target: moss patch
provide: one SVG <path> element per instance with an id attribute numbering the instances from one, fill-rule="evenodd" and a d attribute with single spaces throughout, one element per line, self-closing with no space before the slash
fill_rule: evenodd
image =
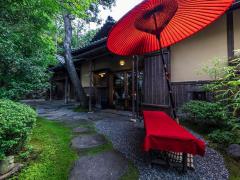
<path id="1" fill-rule="evenodd" d="M 72 136 L 71 130 L 58 123 L 48 121 L 42 118 L 38 118 L 37 125 L 34 130 L 29 145 L 31 145 L 38 156 L 33 160 L 29 162 L 28 166 L 22 170 L 16 179 L 24 180 L 33 179 L 37 180 L 48 179 L 58 180 L 61 179 L 67 179 L 70 169 L 73 163 L 77 158 L 77 153 L 70 149 L 69 144 L 71 140 Z"/>
<path id="2" fill-rule="evenodd" d="M 79 106 L 75 108 L 72 110 L 75 112 L 88 112 L 88 109 L 81 106 Z"/>
<path id="3" fill-rule="evenodd" d="M 233 180 L 239 180 L 240 178 L 240 170 L 239 172 L 240 166 L 240 162 L 238 162 L 230 157 L 224 153 L 225 154 L 223 154 L 226 166 L 228 169 L 230 174 L 230 178 L 228 179 Z"/>
<path id="4" fill-rule="evenodd" d="M 137 168 L 136 168 L 130 161 L 128 165 L 128 169 L 127 171 L 121 178 L 121 180 L 135 180 L 139 179 L 139 172 Z"/>

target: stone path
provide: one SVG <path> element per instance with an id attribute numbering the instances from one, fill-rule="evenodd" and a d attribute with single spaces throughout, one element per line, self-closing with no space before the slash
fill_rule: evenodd
<path id="1" fill-rule="evenodd" d="M 71 147 L 78 152 L 79 152 L 93 148 L 99 147 L 107 143 L 108 143 L 104 136 L 96 133 L 92 135 L 92 130 L 86 127 L 81 127 L 81 125 L 87 125 L 95 121 L 100 120 L 106 117 L 111 118 L 115 116 L 113 113 L 105 112 L 100 112 L 96 114 L 92 113 L 84 113 L 74 112 L 73 109 L 77 106 L 74 104 L 70 104 L 66 105 L 61 102 L 55 102 L 48 103 L 50 102 L 28 102 L 28 104 L 36 108 L 39 116 L 46 118 L 50 120 L 57 121 L 65 124 L 73 128 L 73 133 L 77 134 L 71 141 Z M 93 156 L 80 156 L 78 160 L 74 164 L 70 173 L 69 178 L 71 180 L 114 180 L 119 179 L 127 172 L 128 168 L 129 161 L 120 153 L 116 151 L 110 151 L 108 152 L 102 152 L 97 154 Z"/>
<path id="2" fill-rule="evenodd" d="M 77 161 L 75 163 L 74 167 L 71 172 L 70 175 L 69 179 L 72 180 L 93 180 L 97 179 L 102 180 L 115 180 L 124 175 L 128 168 L 128 163 L 126 163 L 126 159 L 120 153 L 113 151 L 109 152 L 105 152 L 94 156 L 86 156 L 81 158 Z"/>
<path id="3" fill-rule="evenodd" d="M 80 151 L 85 149 L 92 148 L 99 146 L 100 146 L 107 143 L 106 139 L 101 135 L 97 134 L 93 134 L 95 135 L 84 135 L 78 136 L 72 139 L 71 143 L 71 147 L 76 150 Z"/>
<path id="4" fill-rule="evenodd" d="M 81 113 L 73 112 L 72 110 L 75 106 L 74 104 L 64 105 L 58 102 L 48 103 L 50 102 L 32 103 L 38 111 L 39 115 L 55 121 L 62 122 L 73 128 L 73 131 L 78 133 L 75 140 L 73 140 L 76 146 L 86 144 L 91 144 L 91 139 L 88 143 L 86 133 L 82 134 L 81 128 L 77 129 L 80 125 L 91 123 L 95 124 L 98 132 L 105 135 L 113 144 L 114 148 L 121 154 L 114 151 L 110 152 L 106 152 L 92 156 L 81 157 L 75 164 L 70 174 L 69 178 L 72 180 L 87 180 L 118 179 L 126 172 L 128 161 L 127 159 L 130 159 L 138 169 L 140 174 L 139 179 L 144 180 L 213 180 L 224 180 L 228 179 L 229 175 L 224 163 L 222 156 L 217 152 L 211 148 L 207 148 L 206 154 L 204 158 L 197 156 L 194 159 L 195 171 L 188 171 L 187 174 L 182 175 L 176 170 L 171 168 L 167 169 L 156 166 L 149 168 L 147 164 L 144 163 L 144 155 L 141 148 L 144 136 L 144 130 L 141 126 L 134 124 L 136 123 L 129 122 L 129 117 L 127 113 L 122 114 L 118 112 L 110 110 L 95 112 L 97 113 Z"/>
<path id="5" fill-rule="evenodd" d="M 88 128 L 78 127 L 76 128 L 74 128 L 73 131 L 75 133 L 85 133 L 89 132 L 89 129 Z"/>

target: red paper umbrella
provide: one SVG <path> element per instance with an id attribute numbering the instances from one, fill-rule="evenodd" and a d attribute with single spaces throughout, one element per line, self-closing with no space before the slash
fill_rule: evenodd
<path id="1" fill-rule="evenodd" d="M 159 50 L 160 48 L 168 47 L 190 36 L 202 29 L 213 22 L 223 14 L 230 7 L 234 0 L 145 0 L 133 9 L 120 20 L 113 28 L 109 35 L 107 46 L 109 50 L 116 54 L 125 56 L 132 55 L 141 55 Z M 160 46 L 156 35 L 161 37 L 161 47 Z"/>
<path id="2" fill-rule="evenodd" d="M 169 79 L 169 74 L 167 71 L 167 66 L 163 54 L 163 49 L 172 45 L 194 34 L 213 22 L 223 14 L 230 7 L 234 0 L 146 0 L 134 8 L 119 21 L 113 28 L 109 34 L 107 45 L 109 50 L 116 54 L 125 56 L 136 55 L 141 55 L 155 51 L 162 50 L 161 57 L 166 78 L 169 92 L 171 106 L 173 110 L 173 116 L 176 118 L 175 104 L 173 98 L 171 85 Z"/>

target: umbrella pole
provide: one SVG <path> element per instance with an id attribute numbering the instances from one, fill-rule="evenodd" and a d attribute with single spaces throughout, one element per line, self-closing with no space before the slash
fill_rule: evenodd
<path id="1" fill-rule="evenodd" d="M 170 104 L 171 106 L 174 119 L 178 121 L 177 118 L 175 103 L 174 101 L 172 87 L 170 81 L 170 75 L 168 71 L 167 63 L 164 56 L 164 52 L 163 48 L 161 48 L 161 42 L 160 35 L 156 35 L 156 36 L 158 40 L 159 45 L 161 49 L 161 57 L 162 62 L 165 76 L 167 83 L 168 93 L 169 91 Z"/>
<path id="2" fill-rule="evenodd" d="M 161 50 L 161 58 L 164 71 L 165 76 L 167 83 L 168 90 L 170 99 L 170 104 L 172 109 L 173 117 L 176 121 L 178 121 L 176 111 L 175 104 L 173 96 L 172 87 L 170 81 L 170 75 L 167 68 L 167 64 L 164 57 L 164 51 L 161 45 L 161 40 L 160 33 L 162 32 L 158 31 L 158 29 L 156 16 L 157 15 L 153 14 L 154 24 L 155 22 L 156 37 L 158 41 L 159 45 L 159 47 Z"/>

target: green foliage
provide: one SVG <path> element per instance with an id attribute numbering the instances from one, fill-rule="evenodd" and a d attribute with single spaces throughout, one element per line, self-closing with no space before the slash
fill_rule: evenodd
<path id="1" fill-rule="evenodd" d="M 232 112 L 233 116 L 237 116 L 240 115 L 240 72 L 239 74 L 240 68 L 240 58 L 236 58 L 231 61 L 231 65 L 229 66 L 223 66 L 220 62 L 221 60 L 212 67 L 205 68 L 204 71 L 214 78 L 215 81 L 205 86 L 205 89 L 215 94 L 215 100 L 228 108 L 230 112 Z"/>
<path id="2" fill-rule="evenodd" d="M 79 107 L 74 108 L 74 112 L 88 112 L 88 109 L 81 106 L 77 106 Z"/>
<path id="3" fill-rule="evenodd" d="M 139 172 L 137 168 L 131 163 L 129 162 L 128 166 L 128 170 L 127 171 L 120 179 L 121 180 L 138 180 L 139 178 Z"/>
<path id="4" fill-rule="evenodd" d="M 79 35 L 78 29 L 73 35 L 72 42 L 73 49 L 74 48 L 78 48 L 83 47 L 89 44 L 95 35 L 97 31 L 98 30 L 90 30 L 85 33 L 81 35 Z"/>
<path id="5" fill-rule="evenodd" d="M 220 130 L 216 130 L 214 131 L 208 135 L 208 137 L 213 143 L 217 143 L 222 145 L 223 146 L 227 147 L 230 144 L 240 144 L 240 131 L 237 130 L 233 131 Z"/>
<path id="6" fill-rule="evenodd" d="M 185 113 L 186 115 L 186 119 L 195 123 L 203 126 L 207 129 L 210 127 L 216 128 L 217 127 L 221 127 L 227 124 L 228 119 L 229 120 L 226 109 L 224 109 L 221 105 L 217 103 L 213 103 L 202 101 L 191 101 L 187 103 L 181 108 L 181 111 Z"/>
<path id="7" fill-rule="evenodd" d="M 73 35 L 72 40 L 72 47 L 74 48 L 78 48 L 84 46 L 90 42 L 95 34 L 96 34 L 97 30 L 90 30 L 88 26 L 90 22 L 99 24 L 103 20 L 99 16 L 100 12 L 100 8 L 101 9 L 111 8 L 115 3 L 115 0 L 87 0 L 89 1 L 81 0 L 71 0 L 65 3 L 63 2 L 58 3 L 62 12 L 57 16 L 56 21 L 55 23 L 57 28 L 57 32 L 55 40 L 57 44 L 58 49 L 58 53 L 60 53 L 60 54 L 64 52 L 63 42 L 65 37 L 65 33 L 64 26 L 62 18 L 62 14 L 71 14 L 72 26 L 73 29 L 72 34 Z"/>
<path id="8" fill-rule="evenodd" d="M 25 146 L 29 138 L 29 136 L 31 132 L 36 120 L 36 112 L 32 109 L 29 106 L 18 103 L 16 103 L 10 100 L 0 100 L 0 158 L 3 158 L 5 156 L 13 155 L 20 152 Z"/>
<path id="9" fill-rule="evenodd" d="M 45 120 L 46 119 L 38 118 L 37 120 L 37 124 L 33 131 L 29 144 L 33 147 L 33 151 L 38 155 L 29 162 L 28 166 L 22 170 L 18 176 L 13 179 L 22 180 L 28 180 L 33 179 L 37 180 L 50 179 L 55 180 L 64 179 L 68 179 L 68 174 L 73 163 L 77 157 L 77 153 L 70 149 L 69 143 L 70 143 L 72 137 L 71 130 L 58 123 Z"/>
<path id="10" fill-rule="evenodd" d="M 36 0 L 8 0 L 0 2 L 0 32 L 1 36 L 0 41 L 0 98 L 4 98 L 19 99 L 24 97 L 25 95 L 34 91 L 45 89 L 48 85 L 49 74 L 47 72 L 47 67 L 51 64 L 55 64 L 55 56 L 56 50 L 53 39 L 55 31 L 55 28 L 52 20 L 57 10 L 57 6 L 50 0 L 34 1 Z"/>

